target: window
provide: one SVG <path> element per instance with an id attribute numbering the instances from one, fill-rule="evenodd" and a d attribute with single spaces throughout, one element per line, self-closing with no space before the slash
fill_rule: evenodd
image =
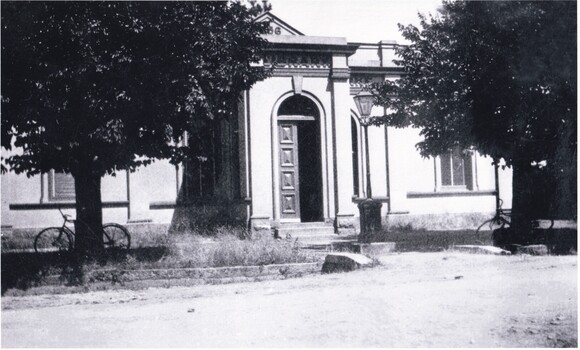
<path id="1" fill-rule="evenodd" d="M 73 176 L 69 174 L 50 171 L 48 175 L 49 187 L 49 200 L 75 200 L 75 184 Z"/>
<path id="2" fill-rule="evenodd" d="M 472 165 L 471 154 L 463 152 L 460 148 L 455 148 L 447 153 L 440 155 L 440 161 L 441 187 L 448 187 L 473 189 L 472 182 Z"/>
<path id="3" fill-rule="evenodd" d="M 235 199 L 240 197 L 239 174 L 239 154 L 237 134 L 237 125 L 232 125 L 227 119 L 222 121 L 201 126 L 195 132 L 188 135 L 188 143 L 194 153 L 192 157 L 183 163 L 183 175 L 180 192 L 178 194 L 178 201 L 183 203 L 194 202 L 201 199 L 220 198 Z"/>
<path id="4" fill-rule="evenodd" d="M 220 170 L 219 153 L 216 148 L 220 146 L 219 134 L 216 129 L 211 125 L 207 125 L 199 128 L 198 132 L 190 134 L 188 142 L 193 151 L 196 153 L 192 158 L 185 161 L 183 165 L 183 186 L 182 184 L 183 193 L 182 200 L 189 201 L 196 199 L 211 197 L 214 193 Z"/>

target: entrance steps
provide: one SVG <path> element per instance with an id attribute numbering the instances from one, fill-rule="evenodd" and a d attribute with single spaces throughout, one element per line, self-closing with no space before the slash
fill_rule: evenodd
<path id="1" fill-rule="evenodd" d="M 310 239 L 315 237 L 326 238 L 338 237 L 338 235 L 334 233 L 334 228 L 333 224 L 329 223 L 321 222 L 310 222 L 306 223 L 281 223 L 278 229 L 278 236 L 281 238 L 298 238 L 302 239 L 305 238 Z"/>
<path id="2" fill-rule="evenodd" d="M 303 248 L 319 250 L 330 250 L 334 247 L 343 245 L 347 245 L 352 242 L 356 242 L 358 236 L 354 235 L 339 235 L 334 233 L 334 227 L 332 223 L 316 222 L 312 222 L 308 223 L 281 223 L 278 229 L 278 236 L 283 239 L 289 239 L 296 240 Z"/>

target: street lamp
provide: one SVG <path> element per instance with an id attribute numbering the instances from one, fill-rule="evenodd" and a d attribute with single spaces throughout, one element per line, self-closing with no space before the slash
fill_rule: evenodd
<path id="1" fill-rule="evenodd" d="M 370 123 L 370 117 L 374 101 L 374 96 L 370 92 L 366 91 L 362 91 L 354 97 L 355 103 L 359 112 L 360 116 L 360 124 L 363 126 L 365 143 L 366 172 L 366 198 L 372 198 L 372 193 L 370 173 L 369 158 L 368 135 L 368 127 Z"/>
<path id="2" fill-rule="evenodd" d="M 372 199 L 372 193 L 370 167 L 369 149 L 368 140 L 368 128 L 371 118 L 371 111 L 374 104 L 374 95 L 367 91 L 362 91 L 354 97 L 354 100 L 360 115 L 360 123 L 363 127 L 365 143 L 366 173 L 366 199 L 358 205 L 360 213 L 360 228 L 359 241 L 362 243 L 371 243 L 373 234 L 382 228 L 381 219 L 380 215 L 381 211 L 382 203 Z"/>

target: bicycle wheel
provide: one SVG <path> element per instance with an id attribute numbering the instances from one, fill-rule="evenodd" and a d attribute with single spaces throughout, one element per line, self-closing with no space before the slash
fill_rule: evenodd
<path id="1" fill-rule="evenodd" d="M 493 218 L 486 221 L 479 226 L 476 231 L 477 235 L 483 231 L 493 231 L 497 229 L 503 228 L 507 225 L 509 228 L 510 223 L 506 220 L 502 218 Z"/>
<path id="2" fill-rule="evenodd" d="M 37 235 L 34 241 L 34 248 L 36 253 L 45 252 L 66 252 L 71 251 L 73 247 L 72 240 L 68 233 L 63 228 L 55 227 L 51 227 L 43 230 Z"/>
<path id="3" fill-rule="evenodd" d="M 121 225 L 113 223 L 103 225 L 104 241 L 105 247 L 125 249 L 129 249 L 131 242 L 131 238 L 126 228 Z"/>

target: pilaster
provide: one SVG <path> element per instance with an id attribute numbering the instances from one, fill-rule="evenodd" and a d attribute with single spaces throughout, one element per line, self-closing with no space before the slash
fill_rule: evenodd
<path id="1" fill-rule="evenodd" d="M 354 217 L 356 208 L 352 201 L 353 191 L 353 175 L 350 109 L 351 98 L 350 93 L 350 86 L 348 81 L 350 73 L 347 63 L 347 59 L 346 55 L 334 55 L 332 62 L 331 80 L 332 88 L 332 112 L 333 126 L 332 124 L 334 152 L 333 163 L 335 186 L 335 204 L 336 226 L 339 232 L 350 231 L 355 231 L 355 222 Z"/>

